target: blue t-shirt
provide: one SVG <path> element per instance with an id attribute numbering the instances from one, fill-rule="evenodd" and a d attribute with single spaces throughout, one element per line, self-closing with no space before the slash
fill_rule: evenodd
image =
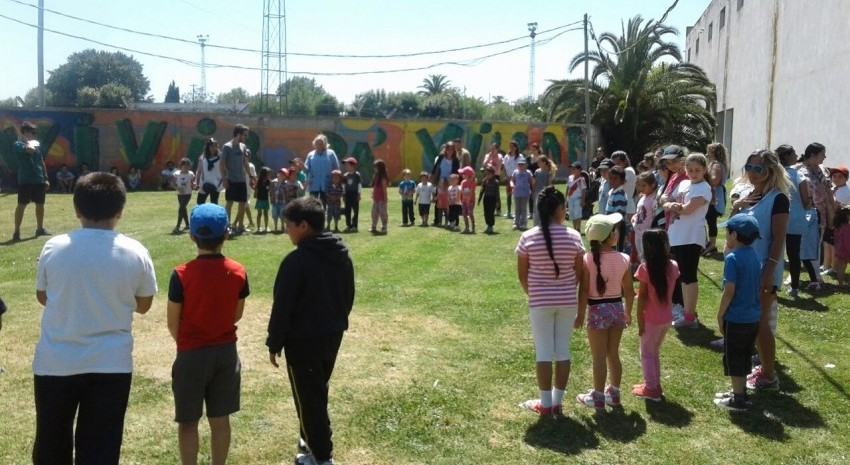
<path id="1" fill-rule="evenodd" d="M 723 278 L 723 287 L 727 283 L 735 283 L 735 292 L 732 300 L 724 316 L 724 320 L 734 323 L 754 323 L 759 321 L 761 313 L 759 298 L 759 291 L 761 275 L 761 265 L 755 250 L 750 246 L 743 246 L 735 249 L 726 256 L 725 260 Z"/>
<path id="2" fill-rule="evenodd" d="M 532 174 L 528 171 L 523 171 L 517 170 L 512 174 L 512 179 L 514 183 L 513 193 L 514 197 L 527 198 L 531 196 L 531 184 Z"/>
<path id="3" fill-rule="evenodd" d="M 323 152 L 312 151 L 308 154 L 305 166 L 309 176 L 309 188 L 310 192 L 326 192 L 327 187 L 330 183 L 332 170 L 339 170 L 340 166 L 337 156 L 332 149 L 327 149 Z"/>
<path id="4" fill-rule="evenodd" d="M 406 201 L 408 196 L 414 193 L 416 187 L 416 183 L 412 180 L 404 181 L 404 180 L 399 183 L 399 193 L 403 196 Z M 412 198 L 408 200 L 412 200 Z"/>

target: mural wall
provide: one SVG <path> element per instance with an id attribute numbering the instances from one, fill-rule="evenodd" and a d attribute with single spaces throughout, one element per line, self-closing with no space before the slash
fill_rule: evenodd
<path id="1" fill-rule="evenodd" d="M 46 155 L 46 164 L 51 176 L 65 163 L 76 173 L 80 164 L 86 163 L 94 170 L 108 170 L 115 166 L 124 176 L 132 165 L 142 170 L 144 185 L 156 186 L 159 172 L 168 161 L 178 162 L 183 157 L 190 158 L 194 163 L 202 152 L 205 141 L 214 136 L 221 145 L 231 139 L 233 127 L 240 122 L 252 128 L 247 142 L 255 165 L 280 169 L 295 157 L 304 158 L 311 149 L 312 140 L 319 133 L 325 134 L 341 159 L 350 156 L 356 158 L 365 183 L 371 180 L 373 160 L 385 159 L 392 180 L 399 181 L 403 169 L 408 168 L 415 174 L 423 170 L 430 171 L 441 144 L 460 137 L 472 155 L 475 166 L 480 166 L 491 142 L 499 142 L 505 151 L 510 140 L 517 140 L 523 152 L 535 141 L 559 167 L 559 177 L 565 177 L 568 164 L 581 158 L 584 152 L 583 128 L 579 126 L 458 121 L 408 120 L 368 120 L 349 118 L 272 118 L 260 116 L 102 110 L 55 110 L 35 111 L 19 109 L 0 110 L 0 172 L 4 185 L 15 184 L 17 161 L 11 147 L 19 135 L 20 123 L 28 120 L 38 125 L 38 136 Z"/>

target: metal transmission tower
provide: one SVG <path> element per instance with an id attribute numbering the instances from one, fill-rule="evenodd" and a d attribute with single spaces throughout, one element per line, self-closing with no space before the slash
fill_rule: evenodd
<path id="1" fill-rule="evenodd" d="M 529 92 L 528 96 L 530 102 L 534 100 L 534 85 L 535 63 L 535 42 L 536 32 L 538 25 L 535 21 L 527 24 L 530 35 L 531 40 L 530 55 L 530 63 L 529 86 Z"/>
<path id="2" fill-rule="evenodd" d="M 201 101 L 206 102 L 206 85 L 205 62 L 205 44 L 209 39 L 209 35 L 197 35 L 197 38 L 200 44 L 201 48 L 201 76 L 200 91 Z M 194 100 L 194 89 L 193 91 L 193 102 Z"/>
<path id="3" fill-rule="evenodd" d="M 278 97 L 278 113 L 283 112 L 285 108 L 285 100 L 286 96 L 282 91 L 282 85 L 287 81 L 286 70 L 286 33 L 285 10 L 285 0 L 264 0 L 261 69 L 261 112 L 271 112 L 272 106 L 269 101 L 274 97 Z"/>

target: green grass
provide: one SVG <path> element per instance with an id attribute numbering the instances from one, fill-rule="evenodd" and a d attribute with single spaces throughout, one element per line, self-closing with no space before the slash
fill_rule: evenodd
<path id="1" fill-rule="evenodd" d="M 585 332 L 577 331 L 573 338 L 573 370 L 567 392 L 566 419 L 541 421 L 516 407 L 519 402 L 536 396 L 533 348 L 524 297 L 516 280 L 514 247 L 519 236 L 505 219 L 497 219 L 498 236 L 462 235 L 435 228 L 400 228 L 400 202 L 392 201 L 389 235 L 374 237 L 365 232 L 345 235 L 355 263 L 357 292 L 355 306 L 331 384 L 331 410 L 337 459 L 344 464 L 418 464 L 663 463 L 667 464 L 764 463 L 847 464 L 850 429 L 847 340 L 850 299 L 830 282 L 816 297 L 806 294 L 794 302 L 781 297 L 778 354 L 782 391 L 756 395 L 751 413 L 731 415 L 712 406 L 713 393 L 727 388 L 718 353 L 707 346 L 719 334 L 714 319 L 723 264 L 717 259 L 701 260 L 699 309 L 706 326 L 678 334 L 671 330 L 661 350 L 665 403 L 644 403 L 624 394 L 624 411 L 597 415 L 570 400 L 590 386 L 591 368 Z M 185 235 L 171 236 L 177 202 L 172 193 L 132 193 L 118 230 L 145 243 L 154 258 L 160 290 L 150 314 L 135 318 L 135 373 L 126 422 L 122 464 L 173 464 L 178 462 L 170 380 L 174 349 L 165 322 L 166 288 L 172 267 L 195 256 L 193 246 Z M 223 253 L 246 265 L 252 289 L 239 330 L 243 375 L 242 411 L 233 416 L 232 464 L 274 464 L 291 462 L 297 435 L 297 421 L 285 373 L 270 366 L 264 342 L 274 277 L 281 258 L 293 248 L 286 235 L 247 235 L 227 242 Z M 34 297 L 35 266 L 44 238 L 30 239 L 35 228 L 32 206 L 25 215 L 22 243 L 0 245 L 0 293 L 10 306 L 0 337 L 0 400 L 0 464 L 28 464 L 34 433 L 31 359 L 38 336 L 41 310 Z M 46 228 L 56 234 L 77 227 L 70 196 L 48 196 Z M 624 390 L 641 380 L 636 329 L 628 328 L 623 340 Z M 10 238 L 15 195 L 0 195 L 0 242 Z M 364 200 L 359 229 L 368 229 L 370 202 Z M 483 214 L 478 208 L 478 230 L 483 230 Z"/>

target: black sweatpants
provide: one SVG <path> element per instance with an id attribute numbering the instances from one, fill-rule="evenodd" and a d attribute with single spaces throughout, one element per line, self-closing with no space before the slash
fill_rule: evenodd
<path id="1" fill-rule="evenodd" d="M 329 383 L 334 367 L 343 334 L 342 332 L 318 338 L 301 340 L 292 340 L 283 346 L 290 383 L 300 424 L 300 436 L 307 444 L 318 462 L 330 460 L 333 454 L 332 431 L 327 407 Z"/>
<path id="2" fill-rule="evenodd" d="M 801 260 L 800 256 L 802 235 L 786 234 L 786 251 L 789 265 L 791 282 L 791 286 L 794 290 L 799 288 L 799 280 L 802 268 L 801 263 L 806 267 L 811 282 L 815 282 L 819 279 L 812 260 Z"/>
<path id="3" fill-rule="evenodd" d="M 345 194 L 345 203 L 344 214 L 347 228 L 356 228 L 358 223 L 359 211 L 359 203 L 357 194 Z"/>
<path id="4" fill-rule="evenodd" d="M 488 227 L 493 227 L 495 224 L 495 213 L 496 207 L 499 201 L 499 197 L 489 197 L 485 196 L 482 200 L 483 200 L 483 204 L 485 223 Z"/>
<path id="5" fill-rule="evenodd" d="M 127 407 L 132 377 L 131 373 L 88 373 L 68 376 L 34 376 L 34 384 L 36 419 L 36 434 L 32 456 L 34 465 L 118 465 L 123 436 L 124 418 Z"/>
<path id="6" fill-rule="evenodd" d="M 414 203 L 413 200 L 404 199 L 402 202 L 403 224 L 415 224 L 416 220 L 413 207 Z"/>

